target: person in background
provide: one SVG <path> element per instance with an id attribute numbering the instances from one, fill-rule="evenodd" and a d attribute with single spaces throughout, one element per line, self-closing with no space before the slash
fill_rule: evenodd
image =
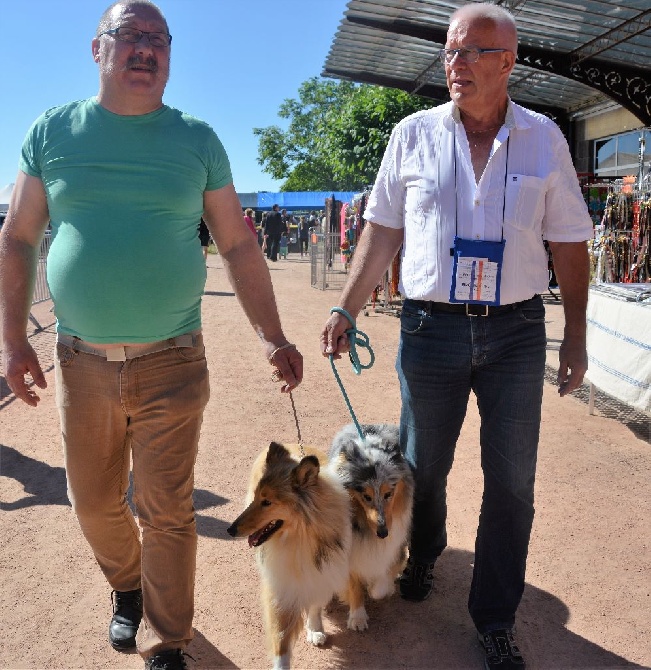
<path id="1" fill-rule="evenodd" d="M 260 228 L 259 241 L 260 246 L 263 253 L 268 257 L 267 250 L 267 241 L 266 224 L 267 212 L 262 212 Z"/>
<path id="2" fill-rule="evenodd" d="M 309 233 L 310 225 L 306 216 L 301 216 L 299 222 L 299 226 L 298 230 L 299 236 L 299 243 L 300 253 L 301 257 L 308 255 L 308 251 Z"/>
<path id="3" fill-rule="evenodd" d="M 553 121 L 513 103 L 507 93 L 508 80 L 515 64 L 518 45 L 515 20 L 507 10 L 492 3 L 472 3 L 459 8 L 451 17 L 445 48 L 441 50 L 451 102 L 404 118 L 393 131 L 365 212 L 365 224 L 339 304 L 354 320 L 397 252 L 401 250 L 400 292 L 405 296 L 396 366 L 402 399 L 400 431 L 402 449 L 414 469 L 416 485 L 408 563 L 400 579 L 400 596 L 416 603 L 431 596 L 436 560 L 446 546 L 446 485 L 471 390 L 476 397 L 481 420 L 480 445 L 484 484 L 468 607 L 485 652 L 484 668 L 521 669 L 526 665 L 514 637 L 516 613 L 523 591 L 530 534 L 534 515 L 534 489 L 546 356 L 545 311 L 540 294 L 547 290 L 549 279 L 544 239 L 549 243 L 563 300 L 566 327 L 559 353 L 558 391 L 562 397 L 580 387 L 587 366 L 586 319 L 589 267 L 586 241 L 592 238 L 591 222 L 564 137 Z M 335 312 L 327 321 L 321 336 L 322 355 L 338 357 L 349 348 L 345 331 L 351 326 L 346 316 Z"/>
<path id="4" fill-rule="evenodd" d="M 267 251 L 267 258 L 276 263 L 279 250 L 280 240 L 282 232 L 287 232 L 278 205 L 274 204 L 271 211 L 267 213 L 265 228 Z"/>
<path id="5" fill-rule="evenodd" d="M 202 250 L 204 261 L 207 261 L 208 254 L 208 250 L 210 243 L 211 238 L 210 236 L 210 232 L 204 220 L 202 216 L 198 228 L 198 234 Z"/>
<path id="6" fill-rule="evenodd" d="M 288 250 L 289 240 L 288 233 L 284 232 L 281 235 L 279 245 L 279 256 L 284 259 L 287 259 L 288 254 Z"/>
<path id="7" fill-rule="evenodd" d="M 257 239 L 257 232 L 253 216 L 254 213 L 252 208 L 246 208 L 244 215 L 244 220 L 247 226 L 252 233 Z"/>
<path id="8" fill-rule="evenodd" d="M 263 358 L 277 367 L 287 393 L 302 380 L 302 356 L 283 333 L 268 269 L 254 240 L 244 225 L 226 154 L 215 132 L 205 123 L 162 103 L 169 74 L 172 37 L 160 8 L 146 0 L 121 0 L 104 11 L 92 42 L 92 55 L 99 68 L 99 95 L 50 109 L 34 122 L 25 140 L 7 218 L 0 235 L 0 297 L 4 375 L 15 397 L 35 408 L 41 399 L 26 377 L 43 390 L 46 378 L 26 333 L 40 240 L 50 220 L 53 232 L 46 271 L 57 318 L 55 385 L 61 423 L 69 499 L 84 534 L 112 590 L 113 614 L 109 626 L 109 642 L 117 651 L 136 647 L 149 670 L 181 670 L 187 667 L 183 650 L 192 638 L 197 534 L 193 503 L 194 469 L 203 414 L 210 392 L 201 327 L 201 303 L 207 271 L 197 240 L 197 222 L 203 215 L 239 301 L 260 340 Z M 139 528 L 127 502 L 130 468 L 133 472 L 134 496 Z M 75 622 L 70 622 L 70 636 L 75 635 Z"/>

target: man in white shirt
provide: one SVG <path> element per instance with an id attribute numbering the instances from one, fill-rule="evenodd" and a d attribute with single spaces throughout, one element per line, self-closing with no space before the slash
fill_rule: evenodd
<path id="1" fill-rule="evenodd" d="M 562 295 L 566 322 L 558 375 L 559 393 L 564 396 L 580 386 L 588 364 L 585 344 L 587 291 L 589 275 L 586 240 L 592 238 L 592 227 L 564 137 L 552 120 L 514 104 L 507 95 L 508 79 L 516 61 L 517 30 L 510 12 L 491 3 L 464 5 L 452 15 L 445 49 L 440 50 L 452 102 L 406 117 L 394 129 L 365 212 L 366 222 L 339 305 L 354 319 L 402 245 L 400 289 L 405 299 L 401 317 L 401 337 L 396 365 L 401 387 L 401 444 L 417 478 L 409 561 L 399 583 L 403 599 L 421 601 L 431 595 L 434 563 L 446 545 L 446 484 L 471 389 L 476 395 L 481 418 L 481 456 L 484 475 L 484 494 L 477 536 L 469 610 L 486 653 L 485 668 L 524 668 L 524 661 L 513 639 L 514 617 L 523 592 L 529 539 L 534 513 L 534 484 L 546 353 L 545 314 L 540 293 L 546 291 L 549 279 L 544 239 L 550 244 Z M 336 312 L 327 321 L 321 337 L 322 354 L 338 357 L 348 349 L 346 330 L 351 326 L 346 316 Z"/>

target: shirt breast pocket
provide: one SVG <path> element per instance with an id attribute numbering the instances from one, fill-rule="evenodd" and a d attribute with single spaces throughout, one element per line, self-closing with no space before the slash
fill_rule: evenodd
<path id="1" fill-rule="evenodd" d="M 515 174 L 509 174 L 507 177 L 505 197 L 505 210 L 504 219 L 506 224 L 521 230 L 531 230 L 542 221 L 544 213 L 544 206 L 546 187 L 546 180 L 535 176 Z"/>

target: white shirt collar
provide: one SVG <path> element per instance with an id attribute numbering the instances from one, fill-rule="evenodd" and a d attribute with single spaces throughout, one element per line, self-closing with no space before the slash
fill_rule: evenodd
<path id="1" fill-rule="evenodd" d="M 505 117 L 504 125 L 508 130 L 517 129 L 525 129 L 530 127 L 526 118 L 519 108 L 509 97 L 507 111 Z M 461 123 L 460 110 L 452 101 L 448 111 L 445 115 L 445 120 L 450 119 L 458 124 Z M 449 120 L 445 127 L 450 129 Z"/>

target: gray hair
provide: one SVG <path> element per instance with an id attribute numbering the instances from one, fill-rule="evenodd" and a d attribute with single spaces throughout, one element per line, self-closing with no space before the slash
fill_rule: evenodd
<path id="1" fill-rule="evenodd" d="M 479 2 L 465 5 L 454 11 L 450 17 L 449 23 L 451 24 L 454 20 L 459 19 L 483 20 L 492 23 L 497 29 L 506 29 L 513 32 L 515 40 L 514 48 L 517 50 L 518 37 L 517 26 L 515 19 L 512 13 L 504 7 L 488 2 Z"/>

